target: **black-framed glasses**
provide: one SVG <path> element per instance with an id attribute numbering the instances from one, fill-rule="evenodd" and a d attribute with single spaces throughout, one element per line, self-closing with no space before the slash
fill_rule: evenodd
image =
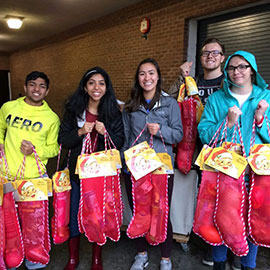
<path id="1" fill-rule="evenodd" d="M 232 73 L 236 70 L 237 70 L 241 73 L 245 72 L 247 69 L 248 67 L 249 69 L 250 65 L 247 65 L 241 64 L 237 66 L 228 66 L 226 69 L 226 70 L 228 73 Z"/>
<path id="2" fill-rule="evenodd" d="M 207 57 L 211 54 L 213 57 L 217 57 L 219 55 L 223 55 L 223 53 L 221 51 L 217 50 L 208 51 L 206 50 L 207 51 L 202 51 L 201 54 L 203 57 Z"/>

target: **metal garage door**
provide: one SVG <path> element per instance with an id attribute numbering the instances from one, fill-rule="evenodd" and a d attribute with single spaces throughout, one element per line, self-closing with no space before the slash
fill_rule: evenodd
<path id="1" fill-rule="evenodd" d="M 198 49 L 204 40 L 209 37 L 214 37 L 220 39 L 225 46 L 227 56 L 238 50 L 245 50 L 255 54 L 260 73 L 269 85 L 270 83 L 270 4 L 266 4 L 244 10 L 198 21 Z M 202 68 L 199 64 L 195 74 L 202 73 Z M 197 63 L 201 62 L 198 57 Z M 197 51 L 197 58 L 199 55 L 199 51 Z"/>

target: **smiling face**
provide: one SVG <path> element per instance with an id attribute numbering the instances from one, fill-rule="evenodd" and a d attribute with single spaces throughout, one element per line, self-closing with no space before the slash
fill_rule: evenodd
<path id="1" fill-rule="evenodd" d="M 64 174 L 60 176 L 59 181 L 59 186 L 61 187 L 68 186 L 69 182 L 68 177 Z"/>
<path id="2" fill-rule="evenodd" d="M 98 74 L 95 74 L 91 77 L 89 79 L 86 84 L 84 89 L 88 94 L 90 99 L 95 102 L 99 102 L 104 95 L 105 95 L 106 89 L 106 84 L 103 76 L 102 75 L 97 73 Z"/>
<path id="3" fill-rule="evenodd" d="M 216 55 L 218 56 L 213 56 L 211 53 L 206 56 L 202 55 L 201 54 L 200 61 L 201 59 L 201 64 L 204 70 L 210 71 L 217 70 L 217 69 L 221 71 L 221 65 L 225 58 L 224 55 L 220 54 Z M 202 52 L 209 51 L 218 51 L 222 53 L 223 53 L 222 50 L 221 46 L 217 43 L 208 43 L 210 44 L 206 44 L 202 49 Z"/>
<path id="4" fill-rule="evenodd" d="M 155 67 L 152 63 L 146 63 L 142 65 L 141 65 L 139 70 L 138 77 L 139 84 L 143 90 L 144 92 L 144 96 L 148 99 L 152 99 L 155 93 L 157 84 L 159 79 L 158 73 Z"/>
<path id="5" fill-rule="evenodd" d="M 34 198 L 36 196 L 36 192 L 37 192 L 34 186 L 29 186 L 26 188 L 22 189 L 22 193 L 21 191 L 22 196 L 26 197 L 27 198 L 31 198 L 29 197 Z"/>
<path id="6" fill-rule="evenodd" d="M 31 80 L 26 83 L 28 84 L 24 86 L 24 88 L 26 95 L 25 102 L 30 105 L 35 106 L 41 106 L 43 103 L 44 98 L 48 95 L 49 90 L 47 87 L 45 80 L 41 78 L 37 78 L 36 80 Z"/>
<path id="7" fill-rule="evenodd" d="M 230 80 L 234 83 L 241 86 L 251 86 L 252 84 L 252 76 L 253 72 L 251 67 L 249 65 L 250 65 L 244 58 L 237 56 L 235 56 L 231 58 L 228 64 L 228 67 L 248 66 L 246 69 L 239 71 L 239 69 L 237 68 L 233 68 L 235 69 L 229 72 L 227 70 Z"/>

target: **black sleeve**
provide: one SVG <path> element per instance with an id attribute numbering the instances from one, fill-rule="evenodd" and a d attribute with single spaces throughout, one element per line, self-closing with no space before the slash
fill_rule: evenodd
<path id="1" fill-rule="evenodd" d="M 124 143 L 124 134 L 123 125 L 122 116 L 120 113 L 111 123 L 105 126 L 105 127 L 111 138 L 114 144 L 119 151 Z M 99 134 L 98 140 L 100 144 L 99 150 L 102 149 L 102 150 L 105 149 L 104 140 L 104 136 Z"/>
<path id="2" fill-rule="evenodd" d="M 65 112 L 62 123 L 61 122 L 60 129 L 58 139 L 58 143 L 63 145 L 62 146 L 65 148 L 69 149 L 74 148 L 80 144 L 82 143 L 83 137 L 84 136 L 78 136 L 78 134 L 79 126 L 78 128 L 76 117 L 67 112 Z"/>

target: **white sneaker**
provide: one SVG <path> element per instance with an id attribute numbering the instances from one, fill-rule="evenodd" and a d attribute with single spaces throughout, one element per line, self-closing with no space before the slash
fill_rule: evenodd
<path id="1" fill-rule="evenodd" d="M 143 270 L 147 268 L 149 263 L 148 261 L 148 257 L 147 253 L 143 254 L 138 254 L 135 256 L 135 260 L 133 264 L 130 269 L 131 270 Z"/>
<path id="2" fill-rule="evenodd" d="M 160 270 L 172 270 L 172 265 L 171 260 L 167 260 L 163 259 L 160 261 Z"/>

